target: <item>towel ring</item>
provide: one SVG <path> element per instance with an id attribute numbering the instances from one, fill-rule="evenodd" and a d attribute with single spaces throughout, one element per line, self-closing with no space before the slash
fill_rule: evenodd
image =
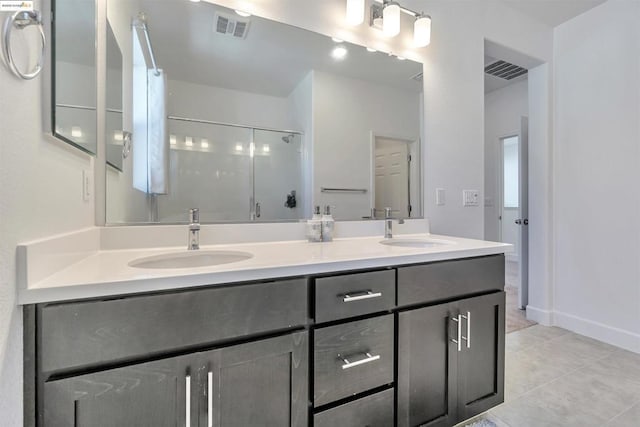
<path id="1" fill-rule="evenodd" d="M 6 62 L 9 68 L 16 76 L 25 80 L 30 80 L 38 76 L 42 69 L 42 65 L 46 47 L 46 39 L 44 31 L 40 12 L 36 11 L 18 11 L 12 15 L 8 16 L 5 22 L 3 38 L 4 40 L 3 51 Z M 42 49 L 37 64 L 33 70 L 29 72 L 22 72 L 15 63 L 11 49 L 11 34 L 13 29 L 16 28 L 21 30 L 32 25 L 37 25 L 41 37 Z"/>

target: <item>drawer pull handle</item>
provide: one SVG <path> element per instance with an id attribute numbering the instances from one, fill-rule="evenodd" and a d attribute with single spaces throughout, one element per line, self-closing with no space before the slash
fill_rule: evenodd
<path id="1" fill-rule="evenodd" d="M 191 427 L 191 376 L 187 375 L 185 378 L 185 427 Z"/>
<path id="2" fill-rule="evenodd" d="M 366 358 L 352 362 L 351 362 L 345 357 L 338 355 L 338 358 L 344 362 L 342 369 L 344 370 L 360 365 L 372 362 L 378 360 L 382 357 L 379 355 L 371 355 L 369 352 L 365 353 Z"/>
<path id="3" fill-rule="evenodd" d="M 347 294 L 343 295 L 343 302 L 348 303 L 346 302 L 350 302 L 368 299 L 381 297 L 383 293 L 379 292 L 374 292 L 370 290 L 365 292 L 356 294 L 355 295 Z"/>

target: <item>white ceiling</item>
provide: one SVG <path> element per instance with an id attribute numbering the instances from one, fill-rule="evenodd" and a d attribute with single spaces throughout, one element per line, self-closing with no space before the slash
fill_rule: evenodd
<path id="1" fill-rule="evenodd" d="M 557 26 L 605 2 L 607 0 L 502 0 L 508 6 L 532 18 L 552 27 Z"/>

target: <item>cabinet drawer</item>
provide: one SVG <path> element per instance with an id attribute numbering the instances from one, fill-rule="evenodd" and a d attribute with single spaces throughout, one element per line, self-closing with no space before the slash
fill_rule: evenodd
<path id="1" fill-rule="evenodd" d="M 465 295 L 495 290 L 504 290 L 504 255 L 498 255 L 485 257 L 438 262 L 422 265 L 398 268 L 398 305 L 402 306 L 448 299 Z"/>
<path id="2" fill-rule="evenodd" d="M 142 356 L 146 357 L 174 349 L 187 348 L 208 343 L 307 324 L 307 282 L 305 278 L 255 284 L 203 289 L 166 294 L 134 297 L 113 300 L 72 303 L 40 306 L 41 332 L 39 339 L 43 372 L 50 372 L 130 359 Z"/>
<path id="3" fill-rule="evenodd" d="M 389 389 L 366 397 L 328 410 L 315 415 L 314 418 L 314 427 L 361 427 L 365 426 L 370 427 L 388 427 L 394 425 L 394 396 L 393 389 Z"/>
<path id="4" fill-rule="evenodd" d="M 395 305 L 395 270 L 390 270 L 379 271 L 320 278 L 315 280 L 315 318 L 317 323 L 335 320 L 392 309 Z"/>
<path id="5" fill-rule="evenodd" d="M 386 315 L 378 317 L 319 329 L 315 330 L 314 345 L 314 406 L 319 406 L 386 384 L 393 382 L 394 353 L 393 349 L 394 339 L 394 322 L 393 315 Z"/>

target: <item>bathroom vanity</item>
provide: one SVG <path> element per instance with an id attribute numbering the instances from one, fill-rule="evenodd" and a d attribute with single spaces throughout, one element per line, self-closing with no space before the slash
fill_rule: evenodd
<path id="1" fill-rule="evenodd" d="M 371 239 L 345 239 L 352 241 L 323 244 L 290 243 L 325 252 L 325 259 L 294 267 L 310 273 L 278 276 L 278 272 L 293 272 L 285 267 L 265 275 L 265 279 L 214 283 L 224 270 L 190 277 L 195 286 L 185 286 L 188 275 L 176 287 L 142 291 L 129 284 L 131 291 L 99 296 L 95 288 L 87 293 L 80 284 L 72 288 L 76 298 L 46 301 L 53 294 L 38 296 L 44 285 L 22 292 L 25 305 L 25 380 L 27 421 L 38 426 L 376 426 L 451 426 L 501 403 L 504 395 L 504 255 L 509 246 L 456 238 L 456 250 L 391 248 L 378 244 L 387 255 L 341 263 L 329 262 L 326 252 L 355 243 L 365 254 Z M 263 251 L 274 253 L 274 244 L 264 244 Z M 198 285 L 196 278 L 212 281 L 212 285 Z"/>

